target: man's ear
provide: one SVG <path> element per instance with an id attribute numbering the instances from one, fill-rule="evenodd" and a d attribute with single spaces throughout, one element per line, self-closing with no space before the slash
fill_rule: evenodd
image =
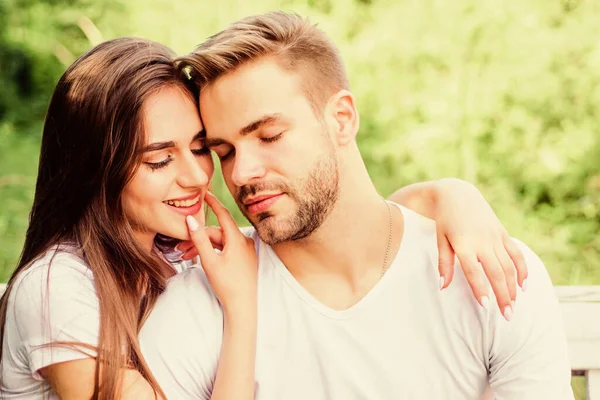
<path id="1" fill-rule="evenodd" d="M 329 101 L 327 107 L 327 111 L 328 120 L 331 122 L 334 138 L 339 146 L 342 147 L 355 140 L 359 127 L 359 116 L 353 95 L 348 90 L 341 90 L 332 96 Z"/>

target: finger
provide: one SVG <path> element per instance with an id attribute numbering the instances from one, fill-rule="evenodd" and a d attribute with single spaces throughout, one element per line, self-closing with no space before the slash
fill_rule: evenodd
<path id="1" fill-rule="evenodd" d="M 194 247 L 194 245 L 192 241 L 190 240 L 186 241 L 181 241 L 175 248 L 176 251 L 180 251 L 185 252 Z"/>
<path id="2" fill-rule="evenodd" d="M 205 227 L 204 229 L 214 249 L 223 250 L 223 237 L 221 228 L 215 226 Z M 178 249 L 180 251 L 184 251 L 184 254 L 180 257 L 185 260 L 190 260 L 198 256 L 198 252 L 194 245 L 192 241 L 186 241 L 184 245 L 177 247 L 183 247 Z"/>
<path id="3" fill-rule="evenodd" d="M 207 192 L 205 197 L 205 201 L 213 211 L 217 219 L 225 237 L 233 237 L 237 235 L 241 237 L 243 236 L 239 230 L 234 219 L 228 209 L 211 193 Z"/>
<path id="4" fill-rule="evenodd" d="M 181 257 L 184 260 L 191 260 L 198 256 L 198 252 L 196 248 L 194 247 L 192 247 L 192 248 L 185 252 Z"/>
<path id="5" fill-rule="evenodd" d="M 205 229 L 202 230 L 196 219 L 189 214 L 186 218 L 186 222 L 188 226 L 188 229 L 191 240 L 197 250 L 200 257 L 203 268 L 207 269 L 216 264 L 217 258 L 218 257 L 213 248 Z"/>
<path id="6" fill-rule="evenodd" d="M 507 287 L 511 301 L 511 304 L 514 308 L 514 303 L 516 300 L 517 292 L 516 288 L 517 282 L 516 271 L 512 261 L 505 249 L 504 246 L 500 245 L 495 250 L 495 254 L 503 270 L 505 276 L 506 282 Z"/>
<path id="7" fill-rule="evenodd" d="M 506 278 L 501 265 L 493 252 L 488 252 L 479 256 L 479 260 L 487 277 L 496 297 L 497 304 L 506 320 L 510 321 L 513 309 L 509 292 L 506 283 Z"/>
<path id="8" fill-rule="evenodd" d="M 440 276 L 440 282 L 439 286 L 441 291 L 442 290 L 447 287 L 452 281 L 454 272 L 454 264 L 455 254 L 448 240 L 444 234 L 438 230 L 437 234 L 438 254 L 438 268 Z"/>
<path id="9" fill-rule="evenodd" d="M 220 247 L 222 250 L 224 243 L 224 238 L 222 229 L 219 227 L 213 226 L 209 226 L 211 227 L 206 227 L 205 230 L 210 240 L 213 247 Z"/>
<path id="10" fill-rule="evenodd" d="M 515 242 L 511 237 L 506 234 L 503 241 L 504 246 L 514 265 L 516 269 L 517 277 L 517 281 L 524 292 L 527 286 L 526 284 L 528 273 L 526 262 L 523 254 Z"/>
<path id="11" fill-rule="evenodd" d="M 474 253 L 458 250 L 460 251 L 456 251 L 456 255 L 460 263 L 461 268 L 474 295 L 478 302 L 484 309 L 488 310 L 490 306 L 488 287 L 484 273 L 478 260 Z"/>

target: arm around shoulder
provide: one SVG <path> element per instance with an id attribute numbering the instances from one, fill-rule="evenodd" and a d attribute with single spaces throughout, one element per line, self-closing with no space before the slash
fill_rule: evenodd
<path id="1" fill-rule="evenodd" d="M 516 241 L 525 257 L 529 268 L 529 274 L 527 290 L 518 294 L 511 321 L 506 321 L 497 309 L 490 310 L 489 319 L 489 336 L 488 351 L 490 384 L 496 400 L 511 399 L 541 399 L 556 400 L 573 399 L 573 393 L 570 384 L 570 369 L 566 336 L 558 300 L 552 283 L 544 265 L 537 255 L 523 243 Z"/>

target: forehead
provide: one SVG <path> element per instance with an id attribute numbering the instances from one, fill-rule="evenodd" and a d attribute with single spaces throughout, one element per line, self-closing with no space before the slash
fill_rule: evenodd
<path id="1" fill-rule="evenodd" d="M 187 140 L 189 135 L 194 135 L 202 129 L 202 126 L 197 108 L 190 95 L 180 88 L 174 85 L 159 89 L 148 97 L 144 103 L 143 109 L 144 121 L 144 130 L 147 142 L 170 141 L 177 141 L 184 138 Z"/>
<path id="2" fill-rule="evenodd" d="M 207 130 L 207 136 L 221 135 L 227 132 L 238 130 L 247 124 L 266 115 L 280 114 L 284 117 L 291 118 L 303 114 L 310 106 L 301 89 L 299 74 L 288 71 L 279 66 L 273 58 L 263 58 L 244 65 L 220 78 L 202 91 L 200 95 L 200 111 Z"/>

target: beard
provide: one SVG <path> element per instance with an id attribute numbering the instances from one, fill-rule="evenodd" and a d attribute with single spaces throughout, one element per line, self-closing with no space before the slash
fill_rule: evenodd
<path id="1" fill-rule="evenodd" d="M 314 163 L 306 178 L 292 185 L 279 181 L 271 181 L 259 182 L 241 187 L 236 197 L 238 207 L 255 228 L 261 240 L 270 245 L 274 245 L 283 242 L 299 240 L 307 237 L 320 227 L 333 208 L 339 196 L 339 171 L 334 152 L 330 151 Z M 256 214 L 255 220 L 251 219 L 243 202 L 245 198 L 267 190 L 285 193 L 293 202 L 296 206 L 291 216 L 277 216 L 268 211 Z"/>

